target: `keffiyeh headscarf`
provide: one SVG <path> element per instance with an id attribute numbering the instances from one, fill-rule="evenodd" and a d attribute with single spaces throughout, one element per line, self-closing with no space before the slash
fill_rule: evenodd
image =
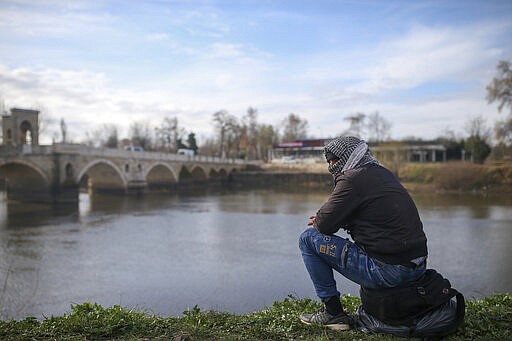
<path id="1" fill-rule="evenodd" d="M 353 136 L 349 136 L 345 137 L 340 137 L 333 140 L 324 147 L 324 154 L 332 153 L 338 157 L 340 160 L 333 165 L 329 165 L 328 171 L 334 176 L 340 173 L 342 173 L 348 170 L 358 168 L 368 164 L 379 164 L 377 160 L 372 155 L 365 141 Z"/>

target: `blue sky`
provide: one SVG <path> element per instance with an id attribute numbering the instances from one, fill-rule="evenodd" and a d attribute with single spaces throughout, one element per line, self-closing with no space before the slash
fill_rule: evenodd
<path id="1" fill-rule="evenodd" d="M 201 139 L 213 135 L 212 114 L 221 109 L 241 118 L 249 106 L 258 108 L 258 122 L 279 126 L 290 112 L 308 120 L 311 137 L 337 136 L 348 128 L 347 116 L 360 112 L 371 114 L 377 111 L 392 124 L 392 138 L 416 137 L 426 139 L 437 137 L 450 130 L 464 137 L 466 123 L 471 117 L 484 116 L 490 127 L 505 114 L 498 114 L 497 106 L 487 104 L 485 87 L 494 76 L 498 60 L 512 60 L 512 1 L 427 1 L 331 0 L 187 1 L 13 0 L 0 0 L 0 96 L 6 107 L 43 108 L 47 122 L 46 141 L 58 135 L 60 118 L 64 118 L 68 126 L 68 135 L 76 141 L 105 123 L 117 125 L 122 136 L 127 136 L 130 122 L 147 120 L 156 127 L 165 117 L 178 117 L 179 124 L 188 132 L 193 131 Z"/>

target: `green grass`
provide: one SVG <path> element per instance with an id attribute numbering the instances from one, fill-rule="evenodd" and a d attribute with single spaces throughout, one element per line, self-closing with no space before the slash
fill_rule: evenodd
<path id="1" fill-rule="evenodd" d="M 320 303 L 306 298 L 300 299 L 290 296 L 282 301 L 276 302 L 265 310 L 243 315 L 211 311 L 202 311 L 196 307 L 183 313 L 181 317 L 162 317 L 131 309 L 125 309 L 119 306 L 104 308 L 100 305 L 88 303 L 72 306 L 71 312 L 58 317 L 52 317 L 39 321 L 35 318 L 29 318 L 19 321 L 0 321 L 0 340 L 172 340 L 176 341 L 195 340 L 378 340 L 404 340 L 390 336 L 374 334 L 369 335 L 353 330 L 345 332 L 337 332 L 315 326 L 307 326 L 299 322 L 298 317 L 301 313 L 315 311 L 321 307 Z M 497 294 L 481 299 L 467 301 L 465 326 L 456 334 L 446 340 L 512 340 L 512 294 Z M 354 312 L 360 303 L 359 297 L 343 296 L 342 301 L 347 310 Z"/>

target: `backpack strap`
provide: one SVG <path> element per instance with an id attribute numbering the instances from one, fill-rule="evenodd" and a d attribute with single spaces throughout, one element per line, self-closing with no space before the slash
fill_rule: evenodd
<path id="1" fill-rule="evenodd" d="M 455 289 L 451 288 L 456 294 L 457 307 L 456 310 L 456 317 L 455 324 L 456 328 L 455 330 L 459 327 L 464 320 L 465 314 L 465 300 L 463 295 Z"/>
<path id="2" fill-rule="evenodd" d="M 418 313 L 413 317 L 413 319 L 423 315 L 430 311 L 437 309 L 439 307 L 449 301 L 458 294 L 460 294 L 457 290 L 453 288 L 448 288 L 449 292 L 445 300 L 437 305 L 429 307 Z M 457 307 L 458 309 L 458 304 Z"/>

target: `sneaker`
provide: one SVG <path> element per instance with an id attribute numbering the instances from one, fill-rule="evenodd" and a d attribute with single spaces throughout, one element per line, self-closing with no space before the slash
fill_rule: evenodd
<path id="1" fill-rule="evenodd" d="M 351 325 L 353 322 L 352 318 L 344 312 L 342 312 L 337 315 L 332 315 L 324 309 L 314 314 L 303 314 L 299 317 L 302 322 L 308 325 L 315 324 L 322 325 L 334 330 L 342 331 L 345 330 L 349 330 Z"/>

